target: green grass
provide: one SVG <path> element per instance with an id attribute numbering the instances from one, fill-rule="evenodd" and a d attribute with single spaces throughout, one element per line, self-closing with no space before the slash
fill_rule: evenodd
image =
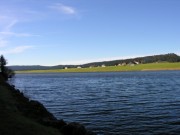
<path id="1" fill-rule="evenodd" d="M 137 71 L 154 70 L 180 70 L 180 62 L 176 63 L 171 63 L 165 62 L 163 63 L 155 63 L 145 64 L 141 64 L 133 66 L 128 65 L 124 66 L 113 66 L 101 67 L 85 68 L 79 68 L 81 69 L 75 68 L 63 69 L 47 70 L 37 70 L 21 71 L 16 71 L 16 73 L 48 73 L 65 72 L 109 72 L 132 71 Z"/>
<path id="2" fill-rule="evenodd" d="M 36 122 L 32 119 L 26 117 L 22 115 L 22 113 L 18 110 L 16 106 L 18 103 L 12 95 L 12 92 L 8 88 L 3 82 L 0 77 L 0 135 L 61 135 L 59 131 L 56 129 L 44 126 Z"/>

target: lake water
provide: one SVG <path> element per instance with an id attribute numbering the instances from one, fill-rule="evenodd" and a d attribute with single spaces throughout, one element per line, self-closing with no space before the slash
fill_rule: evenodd
<path id="1" fill-rule="evenodd" d="M 63 119 L 68 122 L 75 121 L 84 124 L 89 129 L 101 135 L 176 135 L 180 135 L 180 71 L 166 71 L 152 72 L 125 72 L 103 73 L 62 73 L 40 74 L 17 74 L 13 82 L 16 86 L 18 88 L 24 92 L 26 96 L 39 101 L 44 104 L 45 107 L 59 119 Z"/>

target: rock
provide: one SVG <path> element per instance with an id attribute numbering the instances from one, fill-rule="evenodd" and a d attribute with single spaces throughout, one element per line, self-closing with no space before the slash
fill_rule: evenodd
<path id="1" fill-rule="evenodd" d="M 86 135 L 95 135 L 97 134 L 91 131 L 87 131 Z"/>
<path id="2" fill-rule="evenodd" d="M 43 125 L 50 126 L 56 128 L 60 130 L 61 128 L 67 125 L 65 121 L 64 123 L 64 120 L 50 120 L 44 119 L 42 122 Z"/>
<path id="3" fill-rule="evenodd" d="M 63 120 L 57 120 L 54 126 L 55 127 L 59 129 L 60 129 L 68 124 Z"/>
<path id="4" fill-rule="evenodd" d="M 41 103 L 37 101 L 31 100 L 27 97 L 25 97 L 23 93 L 18 89 L 14 88 L 16 87 L 12 85 L 12 86 L 6 83 L 6 87 L 8 87 L 12 92 L 12 94 L 16 101 L 15 103 L 17 108 L 17 110 L 21 112 L 23 116 L 30 118 L 43 125 L 55 128 L 59 130 L 63 135 L 96 135 L 96 134 L 90 131 L 87 131 L 85 127 L 82 125 L 78 123 L 74 122 L 68 124 L 62 120 L 57 120 L 52 113 L 49 112 Z"/>
<path id="5" fill-rule="evenodd" d="M 60 129 L 62 130 L 60 130 L 63 135 L 87 135 L 87 132 L 84 126 L 78 123 L 74 122 L 70 123 L 65 126 Z"/>

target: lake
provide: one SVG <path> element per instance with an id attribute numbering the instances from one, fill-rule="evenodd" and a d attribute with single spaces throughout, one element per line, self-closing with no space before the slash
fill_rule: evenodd
<path id="1" fill-rule="evenodd" d="M 37 100 L 44 104 L 45 107 L 59 119 L 63 119 L 68 122 L 78 122 L 85 125 L 89 129 L 101 135 L 176 135 L 180 135 L 180 71 L 150 71 L 146 72 L 126 72 L 92 73 L 59 73 L 37 74 L 17 74 L 12 83 L 19 89 L 25 93 L 25 95 L 31 99 Z"/>

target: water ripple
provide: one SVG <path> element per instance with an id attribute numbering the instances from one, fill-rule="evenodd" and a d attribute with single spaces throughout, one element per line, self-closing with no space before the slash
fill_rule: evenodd
<path id="1" fill-rule="evenodd" d="M 58 118 L 67 121 L 76 121 L 83 124 L 100 135 L 178 135 L 180 132 L 180 71 L 163 71 L 161 72 L 131 72 L 109 73 L 77 73 L 43 74 L 17 74 L 13 83 L 29 97 L 32 99 L 38 100 L 44 104 L 48 109 L 51 112 Z"/>

